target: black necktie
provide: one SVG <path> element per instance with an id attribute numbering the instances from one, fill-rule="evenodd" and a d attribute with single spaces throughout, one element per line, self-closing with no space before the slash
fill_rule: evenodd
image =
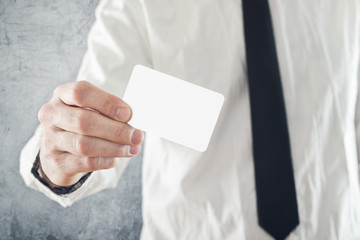
<path id="1" fill-rule="evenodd" d="M 255 177 L 257 200 L 258 221 L 260 226 L 276 239 L 284 239 L 299 224 L 299 220 L 294 179 L 291 159 L 291 155 L 285 108 L 280 75 L 277 58 L 269 7 L 267 0 L 243 0 L 243 12 L 248 78 L 251 111 L 253 146 Z"/>

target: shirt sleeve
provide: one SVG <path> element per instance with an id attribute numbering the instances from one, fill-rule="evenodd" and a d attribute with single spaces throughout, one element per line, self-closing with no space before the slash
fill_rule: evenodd
<path id="1" fill-rule="evenodd" d="M 140 64 L 151 67 L 150 49 L 143 10 L 141 4 L 136 0 L 102 0 L 99 4 L 96 10 L 96 20 L 90 31 L 88 38 L 88 49 L 83 59 L 78 75 L 77 80 L 85 80 L 90 82 L 106 91 L 119 97 L 122 97 L 133 67 L 137 64 Z M 34 176 L 31 172 L 33 165 L 40 147 L 42 130 L 40 125 L 32 137 L 27 143 L 23 149 L 20 156 L 20 173 L 26 185 L 41 192 L 64 207 L 72 205 L 76 201 L 95 193 L 108 188 L 115 188 L 120 177 L 127 165 L 130 159 L 128 158 L 117 159 L 116 167 L 109 169 L 93 172 L 83 184 L 76 190 L 68 194 L 56 194 Z"/>

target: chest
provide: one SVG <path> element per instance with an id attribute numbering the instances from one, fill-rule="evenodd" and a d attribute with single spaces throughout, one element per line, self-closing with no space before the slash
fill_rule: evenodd
<path id="1" fill-rule="evenodd" d="M 278 56 L 286 103 L 294 107 L 306 99 L 318 98 L 330 88 L 339 89 L 338 93 L 354 97 L 356 93 L 358 64 L 360 52 L 359 48 L 360 40 L 360 5 L 357 0 L 339 1 L 295 1 L 269 0 Z M 246 87 L 246 68 L 241 1 L 205 0 L 194 1 L 186 0 L 179 1 L 161 0 L 145 2 L 145 8 L 154 68 L 176 76 L 185 80 L 222 93 L 226 96 L 231 93 L 233 87 Z"/>

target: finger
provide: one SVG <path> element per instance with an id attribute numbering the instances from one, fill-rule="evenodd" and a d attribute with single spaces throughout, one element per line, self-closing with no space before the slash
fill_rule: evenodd
<path id="1" fill-rule="evenodd" d="M 69 105 L 76 106 L 84 108 L 89 108 L 93 109 L 110 118 L 118 121 L 127 122 L 131 119 L 132 113 L 131 107 L 121 99 L 111 94 L 104 91 L 88 82 L 84 81 L 79 81 L 77 82 L 73 82 L 59 86 L 54 92 L 54 96 L 58 98 L 66 104 Z"/>
<path id="2" fill-rule="evenodd" d="M 61 166 L 63 170 L 66 174 L 73 174 L 82 173 L 101 170 L 104 169 L 108 169 L 114 167 L 116 164 L 116 159 L 112 157 L 94 157 L 78 156 L 68 153 L 64 153 L 59 156 L 62 166 Z"/>
<path id="3" fill-rule="evenodd" d="M 85 135 L 99 138 L 113 142 L 125 145 L 137 145 L 141 143 L 143 139 L 143 135 L 142 131 L 135 129 L 129 125 L 125 123 L 119 122 L 106 117 L 96 112 L 85 109 L 74 107 L 69 106 L 62 104 L 58 104 L 52 111 L 62 112 L 59 114 L 48 114 L 56 117 L 51 121 L 56 126 L 62 129 L 83 135 Z"/>
<path id="4" fill-rule="evenodd" d="M 140 150 L 141 145 L 131 145 L 133 146 L 119 144 L 114 142 L 109 141 L 94 137 L 87 136 L 65 131 L 58 131 L 57 133 L 55 147 L 58 151 L 62 151 L 69 152 L 73 154 L 78 156 L 97 157 L 131 157 L 137 154 Z"/>

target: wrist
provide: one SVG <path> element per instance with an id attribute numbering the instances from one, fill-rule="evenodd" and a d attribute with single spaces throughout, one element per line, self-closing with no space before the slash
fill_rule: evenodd
<path id="1" fill-rule="evenodd" d="M 76 180 L 62 180 L 62 183 L 58 185 L 56 184 L 48 178 L 47 174 L 43 171 L 41 161 L 39 161 L 39 165 L 38 170 L 39 176 L 47 182 L 51 187 L 56 188 L 63 187 L 67 187 L 75 183 L 82 177 L 78 177 L 80 178 Z M 61 178 L 64 179 L 66 178 Z"/>
<path id="2" fill-rule="evenodd" d="M 39 176 L 45 180 L 50 186 L 55 187 L 68 187 L 78 182 L 83 176 L 87 174 L 86 172 L 82 173 L 68 174 L 61 172 L 59 167 L 48 163 L 50 161 L 46 161 L 49 156 L 43 151 L 39 151 L 38 157 L 39 163 L 38 170 Z"/>
<path id="3" fill-rule="evenodd" d="M 79 180 L 75 181 L 76 182 L 67 186 L 60 186 L 53 183 L 47 176 L 41 167 L 40 160 L 40 150 L 36 158 L 32 168 L 31 171 L 35 178 L 39 180 L 42 184 L 49 188 L 50 190 L 56 194 L 61 195 L 68 194 L 73 192 L 82 186 L 82 185 L 87 179 L 91 174 L 93 172 L 86 173 L 83 175 L 79 176 Z"/>

